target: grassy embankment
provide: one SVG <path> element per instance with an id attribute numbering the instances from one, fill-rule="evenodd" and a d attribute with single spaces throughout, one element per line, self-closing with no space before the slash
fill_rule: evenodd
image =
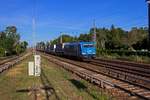
<path id="1" fill-rule="evenodd" d="M 150 63 L 150 58 L 147 56 L 135 56 L 137 55 L 125 56 L 126 55 L 121 56 L 117 54 L 99 54 L 101 55 L 96 55 L 101 58 L 114 59 L 123 60 L 128 61 L 132 61 L 142 63 Z"/>
<path id="2" fill-rule="evenodd" d="M 25 60 L 20 63 L 13 68 L 8 71 L 5 72 L 0 75 L 0 99 L 3 100 L 34 100 L 36 97 L 36 100 L 83 100 L 107 100 L 111 97 L 107 95 L 109 94 L 104 93 L 97 87 L 87 82 L 68 72 L 63 69 L 58 67 L 47 60 L 43 58 L 42 59 L 42 75 L 39 77 L 34 77 L 28 76 L 28 71 L 27 69 L 28 61 L 30 61 L 34 59 L 30 56 Z M 33 91 L 33 86 L 35 86 L 37 90 L 38 91 Z"/>

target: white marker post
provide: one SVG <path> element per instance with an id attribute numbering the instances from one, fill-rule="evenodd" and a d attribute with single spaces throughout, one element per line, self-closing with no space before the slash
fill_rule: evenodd
<path id="1" fill-rule="evenodd" d="M 28 72 L 29 76 L 33 76 L 34 74 L 34 62 L 29 62 L 28 65 Z"/>
<path id="2" fill-rule="evenodd" d="M 34 71 L 35 76 L 40 76 L 41 72 L 41 59 L 40 55 L 34 55 L 35 65 L 35 73 Z"/>

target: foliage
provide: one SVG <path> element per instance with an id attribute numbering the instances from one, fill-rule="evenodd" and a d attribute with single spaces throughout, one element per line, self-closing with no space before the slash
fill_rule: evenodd
<path id="1" fill-rule="evenodd" d="M 97 53 L 98 55 L 102 54 L 102 55 L 107 53 L 110 54 L 116 54 L 114 53 L 121 55 L 119 54 L 124 55 L 132 54 L 131 55 L 139 54 L 144 56 L 146 54 L 144 53 L 140 54 L 141 51 L 145 51 L 145 53 L 148 49 L 148 28 L 144 27 L 136 28 L 138 27 L 133 27 L 131 30 L 127 31 L 121 28 L 117 27 L 116 28 L 113 24 L 110 29 L 106 28 L 96 28 L 96 43 Z M 67 42 L 82 41 L 93 41 L 94 32 L 94 28 L 91 28 L 89 32 L 89 33 L 80 34 L 79 37 L 75 37 L 67 35 L 62 35 L 62 41 L 63 43 Z M 61 37 L 59 37 L 47 43 L 47 45 L 50 44 L 57 44 L 61 43 Z M 134 52 L 137 51 L 138 53 Z"/>
<path id="2" fill-rule="evenodd" d="M 41 49 L 45 49 L 46 46 L 48 46 L 49 42 L 47 42 L 47 44 L 44 43 L 44 42 L 41 42 L 37 43 L 36 47 Z"/>
<path id="3" fill-rule="evenodd" d="M 0 48 L 0 56 L 5 56 L 5 49 L 1 47 Z"/>
<path id="4" fill-rule="evenodd" d="M 7 54 L 7 55 L 18 54 L 24 51 L 25 51 L 25 50 L 27 47 L 28 43 L 26 41 L 20 42 L 20 36 L 17 32 L 17 28 L 14 26 L 7 26 L 5 30 L 0 32 L 0 56 L 3 56 Z"/>
<path id="5" fill-rule="evenodd" d="M 62 37 L 62 42 L 72 42 L 76 40 L 75 37 L 74 37 L 67 35 L 63 34 L 65 35 L 60 36 L 56 39 L 55 39 L 52 41 L 49 42 L 52 44 L 57 44 L 61 43 L 61 39 Z"/>
<path id="6" fill-rule="evenodd" d="M 126 31 L 121 28 L 118 28 L 113 25 L 112 25 L 110 29 L 104 28 L 96 28 L 96 37 L 97 47 L 98 49 L 107 50 L 137 50 L 148 49 L 148 42 L 147 38 L 148 32 L 148 28 L 144 27 L 139 28 L 135 27 L 130 30 L 131 31 Z M 67 35 L 63 35 L 62 37 L 62 41 L 65 42 L 82 41 L 91 41 L 93 40 L 93 36 L 94 30 L 92 27 L 89 32 L 90 33 L 84 34 L 80 34 L 80 36 L 79 37 L 75 37 Z M 60 37 L 59 37 L 50 42 L 50 44 L 56 44 L 60 43 Z"/>
<path id="7" fill-rule="evenodd" d="M 25 41 L 18 43 L 15 48 L 15 52 L 18 54 L 20 54 L 20 53 L 25 51 L 27 47 L 28 43 Z"/>
<path id="8" fill-rule="evenodd" d="M 79 38 L 78 36 L 78 41 L 92 41 L 92 34 L 90 33 L 88 34 L 80 34 Z"/>

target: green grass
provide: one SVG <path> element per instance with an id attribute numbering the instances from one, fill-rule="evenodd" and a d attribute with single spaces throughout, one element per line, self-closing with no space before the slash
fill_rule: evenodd
<path id="1" fill-rule="evenodd" d="M 120 59 L 124 60 L 137 62 L 144 63 L 150 63 L 150 58 L 146 56 L 134 56 L 136 55 L 127 56 L 123 55 L 125 56 L 119 56 L 119 55 L 114 53 L 114 54 L 109 55 L 107 54 L 103 55 L 99 55 L 99 57 L 103 58 L 112 59 L 119 59 L 120 61 Z"/>
<path id="2" fill-rule="evenodd" d="M 102 90 L 96 86 L 93 85 L 84 80 L 83 80 L 69 72 L 68 72 L 60 67 L 56 66 L 56 65 L 51 63 L 47 60 L 43 58 L 42 59 L 42 73 L 40 77 L 34 77 L 28 76 L 28 65 L 28 61 L 30 61 L 34 59 L 30 56 L 25 60 L 20 63 L 13 68 L 8 71 L 4 72 L 5 73 L 0 74 L 0 100 L 34 100 L 35 96 L 33 95 L 36 94 L 36 96 L 37 100 L 84 100 L 109 100 L 110 98 L 109 94 L 102 92 Z M 38 90 L 35 92 L 34 92 L 30 90 L 34 85 Z"/>

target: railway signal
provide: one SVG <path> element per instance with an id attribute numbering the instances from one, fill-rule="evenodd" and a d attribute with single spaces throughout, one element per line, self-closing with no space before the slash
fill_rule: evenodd
<path id="1" fill-rule="evenodd" d="M 149 33 L 148 38 L 148 49 L 150 52 L 150 0 L 146 0 L 146 1 L 148 5 L 148 35 Z"/>

